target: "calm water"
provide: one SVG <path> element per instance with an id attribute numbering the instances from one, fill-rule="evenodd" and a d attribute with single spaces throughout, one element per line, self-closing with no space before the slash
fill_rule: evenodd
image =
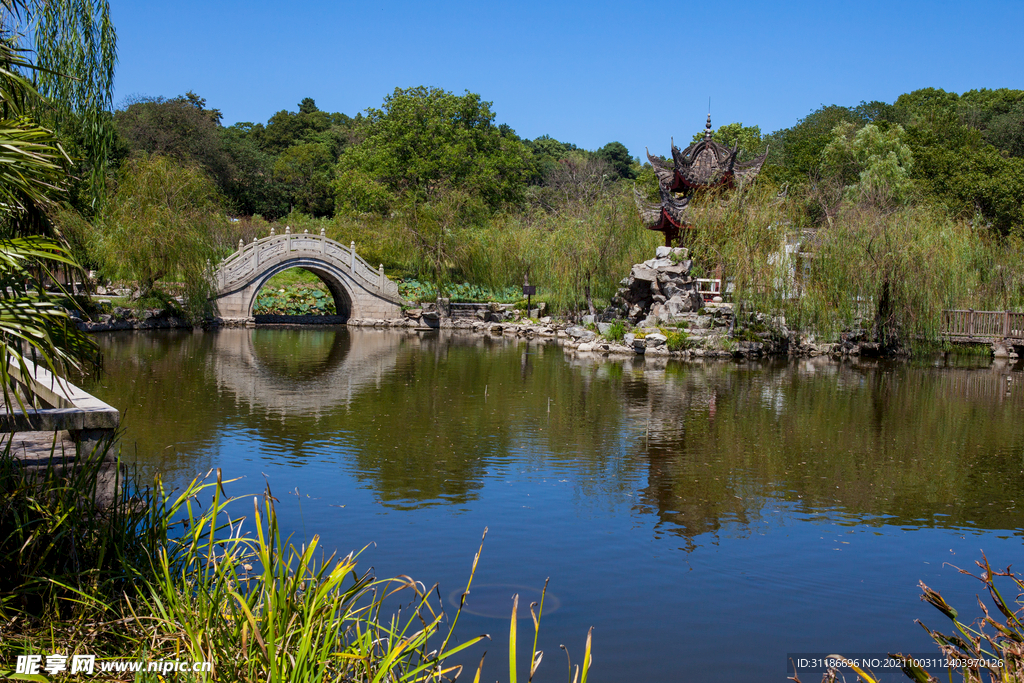
<path id="1" fill-rule="evenodd" d="M 537 681 L 566 681 L 565 644 L 577 662 L 589 627 L 594 626 L 594 681 L 786 681 L 788 653 L 937 652 L 914 618 L 948 632 L 946 618 L 917 598 L 922 580 L 973 619 L 979 585 L 952 566 L 970 568 L 983 550 L 997 566 L 1018 561 L 1024 524 L 1024 374 L 1012 366 L 990 366 L 987 360 L 926 364 L 836 363 L 826 360 L 704 365 L 569 358 L 558 347 L 523 342 L 333 328 L 230 330 L 213 333 L 117 333 L 99 337 L 106 359 L 104 374 L 86 381 L 86 388 L 124 412 L 126 450 L 147 477 L 158 471 L 178 485 L 215 466 L 240 480 L 228 493 L 257 493 L 268 483 L 280 501 L 282 524 L 298 541 L 318 533 L 328 546 L 345 552 L 370 545 L 360 559 L 380 575 L 410 574 L 449 595 L 463 587 L 484 526 L 489 531 L 461 634 L 493 633 L 484 680 L 507 679 L 506 642 L 512 592 L 530 599 L 549 576 L 552 597 L 539 637 L 546 654 Z"/>

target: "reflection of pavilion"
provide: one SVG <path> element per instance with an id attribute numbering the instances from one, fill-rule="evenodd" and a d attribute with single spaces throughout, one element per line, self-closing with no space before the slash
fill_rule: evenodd
<path id="1" fill-rule="evenodd" d="M 279 415 L 319 415 L 340 406 L 349 406 L 362 390 L 371 385 L 379 388 L 382 377 L 394 370 L 400 346 L 417 342 L 414 337 L 382 332 L 360 336 L 357 343 L 353 343 L 350 333 L 345 329 L 271 330 L 261 338 L 261 330 L 225 329 L 216 333 L 214 361 L 214 372 L 218 389 L 232 393 L 237 400 Z M 312 354 L 307 348 L 300 360 L 295 360 L 293 347 L 286 343 L 300 344 L 311 340 L 317 347 Z"/>

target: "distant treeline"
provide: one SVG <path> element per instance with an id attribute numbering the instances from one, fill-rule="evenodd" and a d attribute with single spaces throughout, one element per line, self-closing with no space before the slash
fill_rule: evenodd
<path id="1" fill-rule="evenodd" d="M 615 141 L 591 152 L 549 137 L 523 140 L 477 94 L 418 87 L 391 92 L 380 106 L 354 116 L 320 111 L 311 97 L 261 123 L 221 124 L 221 114 L 198 95 L 137 99 L 111 115 L 116 134 L 107 170 L 106 196 L 97 202 L 87 192 L 72 192 L 72 209 L 58 219 L 80 259 L 105 277 L 137 282 L 142 293 L 166 278 L 202 285 L 205 266 L 281 222 L 357 244 L 358 251 L 393 277 L 413 277 L 433 284 L 439 296 L 456 281 L 500 288 L 521 283 L 527 273 L 556 311 L 600 310 L 632 263 L 648 258 L 662 236 L 643 229 L 633 199 L 634 186 L 655 202 L 659 192 L 653 169 Z M 887 102 L 823 106 L 788 128 L 764 135 L 758 126 L 732 122 L 712 131 L 718 142 L 741 148 L 741 159 L 769 152 L 755 188 L 695 200 L 683 239 L 694 253 L 697 272 L 725 272 L 741 295 L 766 310 L 786 311 L 790 323 L 816 330 L 866 329 L 896 346 L 909 337 L 933 335 L 943 307 L 1024 306 L 1024 220 L 1024 90 L 973 90 L 961 95 L 924 88 Z M 206 301 L 200 287 L 190 299 Z"/>
<path id="2" fill-rule="evenodd" d="M 202 168 L 216 183 L 231 214 L 277 219 L 294 210 L 319 218 L 341 212 L 388 212 L 405 199 L 427 199 L 436 188 L 449 184 L 479 194 L 491 210 L 552 202 L 541 189 L 574 180 L 556 177 L 567 160 L 585 158 L 603 161 L 602 177 L 608 182 L 638 177 L 643 166 L 617 141 L 591 152 L 546 136 L 530 140 L 520 138 L 508 124 L 497 124 L 489 103 L 474 94 L 457 95 L 434 88 L 395 89 L 380 108 L 353 115 L 320 111 L 311 97 L 303 100 L 296 111 L 281 110 L 265 122 L 222 126 L 220 112 L 194 93 L 172 98 L 139 98 L 113 114 L 117 132 L 113 165 L 137 153 L 163 154 Z M 899 125 L 914 160 L 909 172 L 919 197 L 940 202 L 958 215 L 979 215 L 1005 232 L 1024 223 L 1024 90 L 972 90 L 961 95 L 927 87 L 901 96 L 892 104 L 881 102 L 823 106 L 791 127 L 763 135 L 757 125 L 727 124 L 714 131 L 719 142 L 741 146 L 745 158 L 770 150 L 763 177 L 781 183 L 806 185 L 818 174 L 822 154 L 838 124 L 850 124 L 856 130 L 873 123 L 884 131 Z"/>

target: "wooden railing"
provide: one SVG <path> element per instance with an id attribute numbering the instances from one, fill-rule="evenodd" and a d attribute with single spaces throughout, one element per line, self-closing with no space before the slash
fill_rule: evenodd
<path id="1" fill-rule="evenodd" d="M 697 287 L 697 291 L 705 302 L 711 302 L 717 296 L 722 296 L 721 279 L 696 278 Z"/>
<path id="2" fill-rule="evenodd" d="M 1024 339 L 1024 312 L 998 311 L 947 310 L 942 312 L 941 330 L 940 334 L 944 337 L 952 339 L 975 340 Z"/>

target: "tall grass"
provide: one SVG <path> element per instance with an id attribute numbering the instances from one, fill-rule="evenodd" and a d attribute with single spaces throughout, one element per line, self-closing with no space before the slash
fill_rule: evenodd
<path id="1" fill-rule="evenodd" d="M 270 489 L 252 499 L 227 497 L 220 471 L 193 481 L 181 491 L 167 491 L 158 479 L 153 488 L 139 490 L 129 475 L 109 509 L 95 506 L 95 473 L 104 452 L 87 455 L 80 466 L 66 468 L 53 461 L 42 472 L 30 473 L 11 459 L 9 444 L 0 468 L 0 559 L 7 570 L 0 584 L 0 662 L 44 647 L 53 652 L 101 654 L 100 659 L 187 659 L 213 662 L 213 671 L 199 680 L 264 681 L 333 681 L 387 683 L 453 680 L 463 667 L 450 661 L 490 636 L 456 637 L 456 631 L 484 546 L 475 553 L 458 611 L 446 615 L 436 586 L 429 588 L 407 576 L 382 579 L 357 569 L 357 553 L 324 555 L 318 537 L 297 548 L 281 533 Z M 535 617 L 530 680 L 544 655 L 536 649 L 544 598 Z M 510 683 L 515 683 L 516 624 L 514 610 L 510 640 Z M 577 667 L 576 680 L 585 683 L 590 662 L 589 635 L 582 669 Z M 482 656 L 475 677 L 482 676 Z"/>
<path id="2" fill-rule="evenodd" d="M 67 454 L 68 463 L 56 439 L 49 459 L 42 467 L 28 467 L 12 458 L 12 440 L 7 437 L 0 455 L 0 567 L 0 621 L 7 622 L 17 617 L 31 621 L 44 615 L 59 620 L 76 620 L 86 615 L 93 617 L 104 614 L 109 606 L 102 596 L 116 596 L 131 588 L 136 573 L 130 568 L 143 562 L 145 545 L 154 540 L 140 510 L 128 495 L 122 481 L 113 481 L 117 495 L 109 507 L 99 508 L 94 502 L 100 494 L 97 490 L 98 475 L 105 464 L 106 448 L 99 448 L 82 454 L 74 461 L 74 453 Z M 113 463 L 118 479 L 122 470 L 119 463 Z"/>
<path id="3" fill-rule="evenodd" d="M 783 314 L 790 328 L 835 340 L 844 331 L 860 330 L 891 348 L 906 348 L 938 337 L 942 310 L 956 308 L 999 310 L 1024 306 L 1024 243 L 1018 236 L 1000 237 L 985 227 L 950 216 L 944 209 L 924 204 L 887 206 L 865 201 L 838 202 L 825 221 L 817 222 L 807 211 L 807 197 L 788 196 L 766 183 L 723 196 L 707 195 L 692 203 L 695 228 L 683 235 L 693 255 L 695 274 L 707 276 L 716 271 L 734 284 L 734 299 L 747 309 Z"/>
<path id="4" fill-rule="evenodd" d="M 917 622 L 933 638 L 941 653 L 941 658 L 952 664 L 947 669 L 947 680 L 966 683 L 1013 682 L 1024 680 L 1024 621 L 1020 618 L 1024 608 L 1024 577 L 1008 568 L 1002 571 L 993 568 L 985 555 L 976 564 L 982 571 L 977 575 L 963 569 L 959 571 L 976 579 L 981 583 L 991 602 L 991 608 L 979 596 L 978 603 L 983 616 L 969 624 L 962 621 L 959 612 L 945 601 L 940 594 L 920 581 L 921 599 L 932 605 L 951 621 L 953 632 L 946 634 Z M 891 659 L 896 660 L 905 676 L 916 683 L 937 683 L 938 679 L 931 675 L 913 658 L 897 652 L 888 655 Z M 867 671 L 840 655 L 831 655 L 830 659 L 841 660 L 866 683 L 876 683 L 877 679 L 872 671 Z M 833 668 L 823 675 L 822 683 L 832 683 L 841 675 Z M 801 683 L 797 673 L 790 680 Z M 1013 596 L 1009 601 L 1003 593 Z M 997 577 L 1004 583 L 997 585 Z"/>

